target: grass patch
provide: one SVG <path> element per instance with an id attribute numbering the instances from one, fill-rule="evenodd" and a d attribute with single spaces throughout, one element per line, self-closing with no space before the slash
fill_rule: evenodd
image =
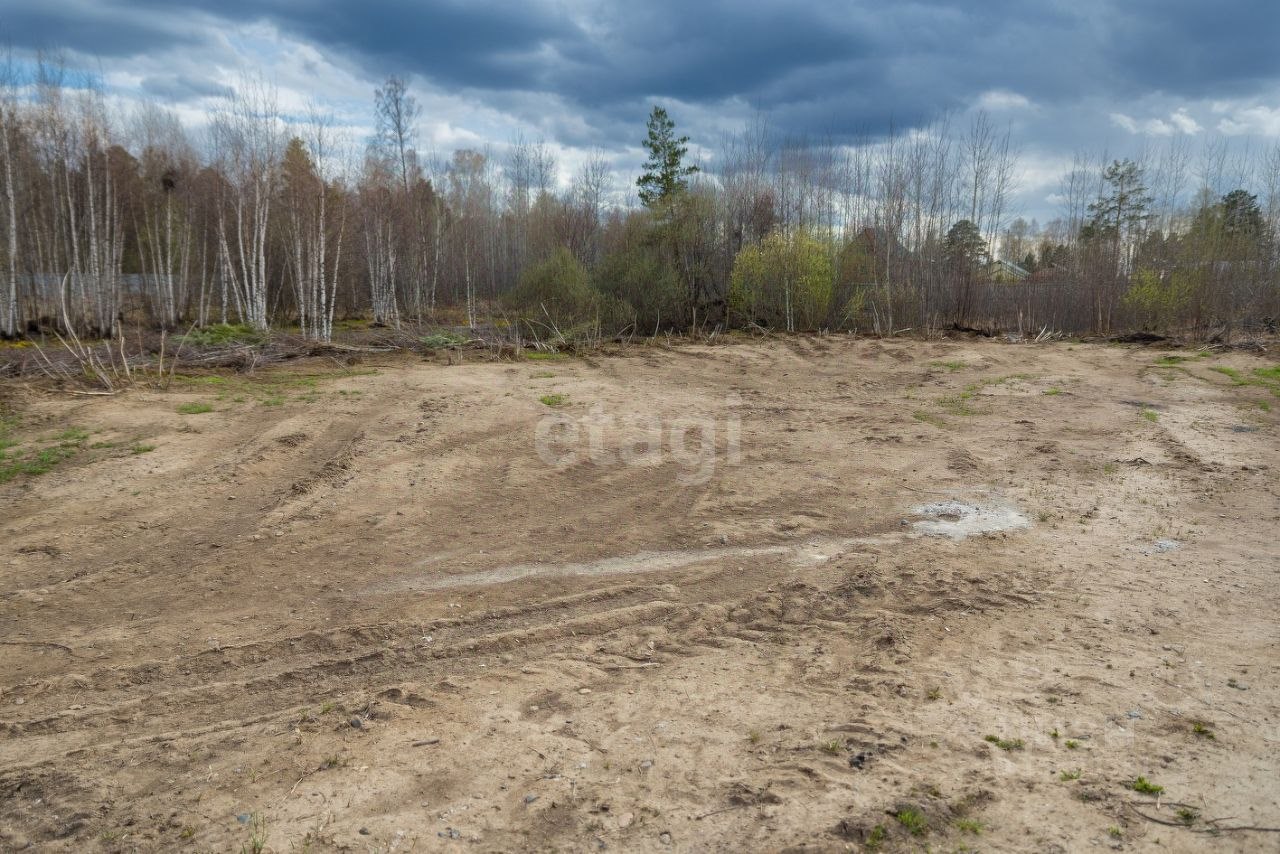
<path id="1" fill-rule="evenodd" d="M 1135 780 L 1127 784 L 1127 787 L 1136 792 L 1144 794 L 1159 795 L 1164 791 L 1164 787 L 1153 783 L 1143 776 L 1138 776 Z"/>
<path id="2" fill-rule="evenodd" d="M 21 455 L 9 453 L 10 449 L 18 447 L 20 443 L 10 437 L 10 431 L 17 427 L 17 418 L 5 415 L 0 417 L 0 483 L 6 483 L 22 475 L 37 476 L 47 473 L 59 464 L 77 455 L 85 446 L 90 431 L 79 428 L 69 428 L 54 437 L 54 444 Z"/>
<path id="3" fill-rule="evenodd" d="M 1195 824 L 1199 817 L 1199 813 L 1191 808 L 1182 807 L 1178 809 L 1176 815 L 1181 823 L 1189 827 Z"/>
<path id="4" fill-rule="evenodd" d="M 876 824 L 868 834 L 864 842 L 865 848 L 870 851 L 877 851 L 887 838 L 887 829 L 882 825 Z"/>
<path id="5" fill-rule="evenodd" d="M 913 836 L 922 836 L 928 832 L 928 820 L 920 811 L 910 808 L 905 808 L 898 811 L 895 815 L 896 820 Z"/>
<path id="6" fill-rule="evenodd" d="M 1079 741 L 1073 739 L 1069 739 L 1065 741 L 1065 747 L 1070 750 L 1077 750 L 1079 747 Z"/>
<path id="7" fill-rule="evenodd" d="M 1022 739 L 1003 739 L 994 735 L 987 735 L 984 740 L 994 745 L 1003 750 L 1008 751 L 1021 750 L 1025 747 Z"/>
<path id="8" fill-rule="evenodd" d="M 1185 362 L 1190 361 L 1190 357 L 1175 355 L 1167 355 L 1157 360 L 1155 365 L 1165 367 L 1175 366 Z"/>
<path id="9" fill-rule="evenodd" d="M 453 333 L 440 331 L 420 338 L 420 343 L 425 347 L 434 349 L 458 346 L 467 343 L 468 339 Z"/>
<path id="10" fill-rule="evenodd" d="M 934 361 L 929 363 L 930 367 L 947 370 L 949 372 L 955 372 L 964 369 L 966 366 L 964 362 L 958 361 Z"/>
<path id="11" fill-rule="evenodd" d="M 182 338 L 182 343 L 191 346 L 222 346 L 230 344 L 257 344 L 266 340 L 266 334 L 246 324 L 216 324 L 192 330 Z"/>
<path id="12" fill-rule="evenodd" d="M 543 395 L 538 399 L 541 403 L 549 407 L 557 407 L 561 406 L 566 402 L 566 398 L 560 394 L 546 394 L 548 395 Z"/>
<path id="13" fill-rule="evenodd" d="M 524 352 L 524 358 L 534 361 L 560 361 L 569 358 L 568 355 L 557 351 L 550 351 L 530 350 Z"/>
<path id="14" fill-rule="evenodd" d="M 1060 773 L 1059 779 L 1064 782 L 1075 781 L 1081 779 L 1082 773 L 1080 769 L 1075 769 L 1073 770 L 1065 770 Z"/>
<path id="15" fill-rule="evenodd" d="M 1158 422 L 1159 418 L 1158 414 L 1155 410 L 1144 408 L 1139 413 L 1142 418 L 1150 422 L 1154 423 Z"/>
<path id="16" fill-rule="evenodd" d="M 981 834 L 984 826 L 981 822 L 975 819 L 957 819 L 954 824 L 957 830 L 966 833 L 977 835 Z"/>
<path id="17" fill-rule="evenodd" d="M 946 427 L 946 422 L 937 416 L 921 410 L 917 410 L 911 414 L 916 420 L 941 428 Z"/>
<path id="18" fill-rule="evenodd" d="M 129 450 L 132 454 L 137 455 L 148 453 L 154 450 L 156 446 L 142 443 L 138 443 L 131 446 Z"/>
<path id="19" fill-rule="evenodd" d="M 844 746 L 842 742 L 838 739 L 835 739 L 825 742 L 820 745 L 820 749 L 827 754 L 834 755 L 838 754 Z"/>
<path id="20" fill-rule="evenodd" d="M 1196 720 L 1192 725 L 1192 733 L 1198 737 L 1204 738 L 1208 740 L 1215 740 L 1216 737 L 1213 731 L 1204 723 Z"/>
<path id="21" fill-rule="evenodd" d="M 1061 389 L 1057 387 L 1052 387 L 1041 393 L 1046 396 L 1058 396 L 1063 393 Z"/>
<path id="22" fill-rule="evenodd" d="M 1209 367 L 1210 369 L 1231 379 L 1233 384 L 1237 386 L 1255 386 L 1263 388 L 1271 392 L 1275 396 L 1280 397 L 1280 365 L 1257 368 L 1248 373 L 1231 367 L 1218 365 Z"/>
<path id="23" fill-rule="evenodd" d="M 207 403 L 199 402 L 189 402 L 179 406 L 177 410 L 180 414 L 191 415 L 208 413 L 213 411 L 213 406 Z"/>

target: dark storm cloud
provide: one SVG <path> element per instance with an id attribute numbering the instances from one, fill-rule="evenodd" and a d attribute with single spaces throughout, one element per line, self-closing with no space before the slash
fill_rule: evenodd
<path id="1" fill-rule="evenodd" d="M 104 57 L 126 57 L 214 39 L 216 27 L 264 22 L 378 78 L 389 73 L 415 74 L 444 89 L 463 92 L 487 105 L 517 103 L 524 93 L 552 94 L 605 137 L 624 111 L 632 120 L 648 99 L 673 98 L 710 113 L 731 104 L 767 110 L 787 132 L 849 136 L 859 131 L 926 121 L 943 111 L 970 105 L 981 93 L 995 89 L 1019 93 L 1038 105 L 1061 105 L 1099 97 L 1123 101 L 1156 92 L 1180 98 L 1252 93 L 1280 79 L 1280 4 L 1270 0 L 1066 0 L 943 0 L 905 3 L 744 0 L 595 2 L 352 0 L 50 0 L 38 6 L 25 1 L 0 15 L 0 23 L 18 47 L 60 45 Z M 155 94 L 193 92 L 199 88 L 177 78 L 148 85 Z"/>
<path id="2" fill-rule="evenodd" d="M 50 0 L 46 2 L 28 2 L 24 0 L 4 0 L 0 5 L 0 42 L 29 51 L 52 50 L 68 50 L 106 58 L 122 58 L 204 42 L 205 35 L 183 25 L 181 15 L 140 14 L 133 7 L 92 0 Z"/>

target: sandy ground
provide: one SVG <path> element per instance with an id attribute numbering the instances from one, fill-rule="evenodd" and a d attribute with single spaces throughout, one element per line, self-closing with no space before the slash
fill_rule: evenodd
<path id="1" fill-rule="evenodd" d="M 1119 347 L 799 338 L 722 346 L 640 347 L 606 358 L 453 364 L 381 359 L 344 370 L 320 362 L 108 398 L 35 395 L 11 388 L 22 452 L 80 428 L 80 450 L 49 472 L 0 485 L 0 848 L 64 851 L 558 851 L 1125 850 L 1277 851 L 1280 833 L 1226 828 L 1280 827 L 1279 400 L 1266 385 L 1233 381 L 1273 362 L 1235 353 L 1155 365 L 1167 353 Z M 212 403 L 208 414 L 179 414 L 182 403 Z M 1164 792 L 1133 791 L 1139 775 Z"/>

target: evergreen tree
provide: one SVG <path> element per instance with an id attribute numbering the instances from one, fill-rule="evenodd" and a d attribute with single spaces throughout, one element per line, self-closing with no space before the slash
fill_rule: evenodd
<path id="1" fill-rule="evenodd" d="M 637 181 L 641 201 L 646 207 L 654 208 L 677 197 L 688 188 L 687 177 L 699 171 L 697 166 L 684 164 L 689 137 L 675 135 L 675 126 L 664 108 L 655 105 L 647 122 L 648 134 L 644 145 L 650 154 L 644 166 L 645 171 Z"/>

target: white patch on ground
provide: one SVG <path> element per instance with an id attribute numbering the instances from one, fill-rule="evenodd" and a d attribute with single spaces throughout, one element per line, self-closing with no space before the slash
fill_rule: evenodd
<path id="1" fill-rule="evenodd" d="M 917 533 L 928 536 L 941 536 L 956 540 L 962 540 L 968 537 L 1030 527 L 1029 519 L 1014 508 L 1002 505 L 978 505 L 952 500 L 921 505 L 913 508 L 913 514 L 927 518 L 913 522 L 913 528 Z"/>
<path id="2" fill-rule="evenodd" d="M 920 536 L 942 536 L 958 541 L 968 537 L 1029 527 L 1029 519 L 1016 509 L 1003 505 L 979 505 L 956 501 L 942 501 L 913 508 L 913 515 L 928 517 L 912 524 L 910 530 L 863 537 L 817 537 L 798 544 L 782 544 L 661 551 L 645 551 L 584 562 L 556 564 L 544 563 L 527 563 L 502 566 L 487 570 L 455 575 L 417 576 L 378 586 L 376 592 L 411 590 L 432 590 L 508 583 L 530 578 L 593 577 L 665 571 L 701 564 L 756 557 L 777 556 L 798 567 L 816 566 L 827 562 L 851 550 L 871 545 L 881 546 Z"/>

